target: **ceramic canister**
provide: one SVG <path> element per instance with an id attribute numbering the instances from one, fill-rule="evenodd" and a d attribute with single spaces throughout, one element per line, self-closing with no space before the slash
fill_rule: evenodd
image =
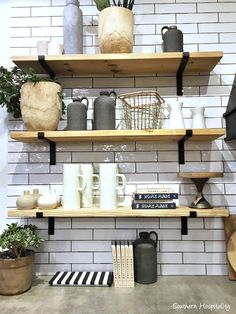
<path id="1" fill-rule="evenodd" d="M 99 180 L 100 202 L 100 208 L 105 209 L 113 209 L 117 208 L 118 203 L 117 200 L 117 196 L 118 190 L 123 190 L 125 186 L 126 182 L 126 177 L 122 174 L 118 174 L 118 171 L 117 164 L 113 163 L 102 163 L 104 164 L 99 164 Z"/>

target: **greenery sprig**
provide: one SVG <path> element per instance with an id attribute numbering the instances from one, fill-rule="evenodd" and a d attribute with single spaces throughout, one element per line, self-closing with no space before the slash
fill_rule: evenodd
<path id="1" fill-rule="evenodd" d="M 112 2 L 114 6 L 123 7 L 128 9 L 132 11 L 135 0 L 123 0 L 123 4 L 121 0 L 112 0 Z M 98 10 L 101 11 L 106 8 L 112 6 L 111 1 L 109 0 L 94 0 L 95 3 Z"/>

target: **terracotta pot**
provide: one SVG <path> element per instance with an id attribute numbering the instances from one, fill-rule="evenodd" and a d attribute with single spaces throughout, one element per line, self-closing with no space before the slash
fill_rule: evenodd
<path id="1" fill-rule="evenodd" d="M 0 295 L 13 295 L 20 294 L 30 289 L 32 284 L 32 266 L 34 259 L 34 252 L 28 250 L 29 255 L 25 257 L 14 259 L 0 259 Z"/>
<path id="2" fill-rule="evenodd" d="M 102 10 L 99 15 L 98 27 L 99 45 L 101 53 L 131 53 L 133 49 L 133 39 L 134 17 L 132 11 L 126 8 L 118 7 L 109 7 Z"/>
<path id="3" fill-rule="evenodd" d="M 52 82 L 43 82 L 32 83 L 34 82 L 28 82 L 22 85 L 21 90 L 21 103 L 20 103 L 23 122 L 28 130 L 45 131 L 52 131 L 56 130 L 61 116 L 62 108 L 62 103 L 59 97 L 58 93 L 62 90 L 60 85 L 56 83 Z"/>

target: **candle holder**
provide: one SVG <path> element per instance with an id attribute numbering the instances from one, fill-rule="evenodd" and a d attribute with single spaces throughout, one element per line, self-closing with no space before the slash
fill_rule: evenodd
<path id="1" fill-rule="evenodd" d="M 189 207 L 191 208 L 200 209 L 210 209 L 212 208 L 211 204 L 207 201 L 203 194 L 203 189 L 206 182 L 212 177 L 223 177 L 223 173 L 221 172 L 196 172 L 194 173 L 187 172 L 183 173 L 178 173 L 178 177 L 191 179 L 195 185 L 197 190 L 197 193 L 194 199 Z"/>

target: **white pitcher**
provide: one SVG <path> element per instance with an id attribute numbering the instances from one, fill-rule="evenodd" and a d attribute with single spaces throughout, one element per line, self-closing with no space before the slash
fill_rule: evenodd
<path id="1" fill-rule="evenodd" d="M 171 129 L 181 129 L 185 128 L 184 119 L 183 120 L 182 109 L 183 103 L 178 101 L 179 102 L 168 104 L 169 108 L 170 115 L 169 116 L 169 123 L 168 128 Z"/>
<path id="2" fill-rule="evenodd" d="M 204 115 L 205 108 L 201 106 L 199 106 L 197 107 L 191 108 L 192 114 L 192 128 L 206 128 L 205 122 Z"/>
<path id="3" fill-rule="evenodd" d="M 124 175 L 122 174 L 118 174 L 118 171 L 117 164 L 113 163 L 102 163 L 104 164 L 99 164 L 99 168 L 100 172 L 99 177 L 100 202 L 100 208 L 105 209 L 113 209 L 117 208 L 118 203 L 117 202 L 117 194 L 118 190 L 123 190 L 126 184 L 126 180 Z"/>
<path id="4" fill-rule="evenodd" d="M 84 177 L 81 173 L 81 165 L 79 164 L 64 164 L 63 181 L 63 208 L 67 210 L 70 210 L 77 209 L 81 208 L 81 191 L 83 191 L 84 190 L 86 186 L 86 182 Z"/>
<path id="5" fill-rule="evenodd" d="M 85 188 L 82 192 L 82 207 L 91 207 L 93 204 L 93 190 L 97 190 L 99 186 L 98 182 L 99 180 L 99 176 L 93 173 L 93 168 L 92 164 L 81 164 L 81 171 L 82 175 L 85 179 L 86 183 L 86 187 Z M 97 185 L 94 185 L 94 182 L 96 178 L 97 180 Z"/>

